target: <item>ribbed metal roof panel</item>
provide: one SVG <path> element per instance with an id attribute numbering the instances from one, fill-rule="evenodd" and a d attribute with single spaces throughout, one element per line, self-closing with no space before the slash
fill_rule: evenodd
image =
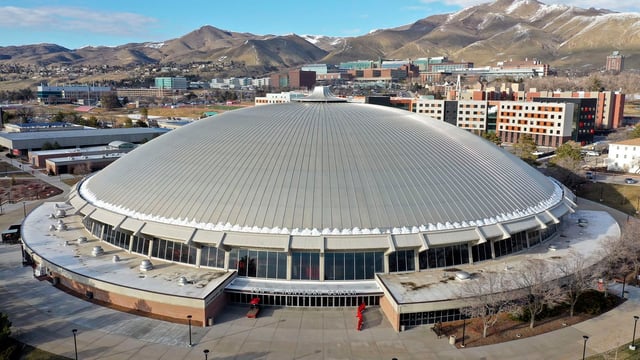
<path id="1" fill-rule="evenodd" d="M 376 105 L 344 103 L 290 103 L 237 110 L 201 120 L 155 139 L 126 155 L 83 183 L 80 193 L 92 203 L 136 218 L 216 230 L 311 235 L 304 232 L 311 229 L 327 234 L 389 231 L 414 233 L 432 226 L 456 224 L 461 227 L 493 223 L 498 216 L 515 217 L 551 200 L 558 187 L 536 170 L 505 151 L 479 137 L 456 127 L 405 111 Z"/>

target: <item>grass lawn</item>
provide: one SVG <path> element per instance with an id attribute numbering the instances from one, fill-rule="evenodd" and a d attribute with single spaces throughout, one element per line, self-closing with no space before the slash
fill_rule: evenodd
<path id="1" fill-rule="evenodd" d="M 640 201 L 640 186 L 634 185 L 603 183 L 597 183 L 587 182 L 580 185 L 577 190 L 576 194 L 580 197 L 601 203 L 607 206 L 621 211 L 634 217 L 639 209 Z"/>

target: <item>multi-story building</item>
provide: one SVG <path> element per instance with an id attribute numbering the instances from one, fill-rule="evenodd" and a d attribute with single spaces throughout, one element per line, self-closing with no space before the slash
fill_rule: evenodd
<path id="1" fill-rule="evenodd" d="M 414 100 L 411 110 L 413 112 L 427 115 L 433 119 L 446 122 L 477 134 L 481 134 L 485 132 L 487 128 L 487 115 L 488 105 L 486 101 L 468 100 L 446 100 L 424 99 Z"/>
<path id="2" fill-rule="evenodd" d="M 595 124 L 597 104 L 597 100 L 592 98 L 587 99 L 581 98 L 534 98 L 534 102 L 555 103 L 570 103 L 574 104 L 573 113 L 573 120 L 571 136 L 571 140 L 583 145 L 594 143 L 593 142 L 595 131 Z"/>
<path id="3" fill-rule="evenodd" d="M 607 71 L 616 72 L 620 72 L 624 70 L 624 56 L 618 51 L 614 51 L 611 55 L 607 56 L 606 61 L 605 70 Z"/>
<path id="4" fill-rule="evenodd" d="M 457 106 L 457 113 L 456 126 L 472 132 L 479 135 L 484 133 L 486 130 L 487 110 L 488 108 L 487 101 L 477 100 L 459 100 Z"/>
<path id="5" fill-rule="evenodd" d="M 82 85 L 60 86 L 41 85 L 37 87 L 37 99 L 39 103 L 51 104 L 62 103 L 78 103 L 88 105 L 97 103 L 102 95 L 112 91 L 112 87 Z"/>
<path id="6" fill-rule="evenodd" d="M 612 91 L 538 91 L 535 89 L 531 89 L 525 95 L 527 101 L 535 101 L 535 98 L 552 98 L 556 101 L 564 101 L 561 99 L 596 99 L 595 126 L 595 130 L 609 130 L 618 128 L 623 124 L 624 113 L 625 93 Z"/>
<path id="7" fill-rule="evenodd" d="M 358 70 L 369 69 L 374 67 L 375 62 L 371 60 L 359 60 L 355 61 L 343 62 L 339 64 L 339 70 Z"/>
<path id="8" fill-rule="evenodd" d="M 184 90 L 187 90 L 188 86 L 188 83 L 185 77 L 155 77 L 155 87 L 159 89 Z"/>
<path id="9" fill-rule="evenodd" d="M 305 71 L 298 69 L 294 70 L 290 70 L 287 74 L 277 74 L 271 75 L 270 80 L 270 84 L 272 87 L 279 88 L 304 89 L 310 89 L 315 85 L 316 81 L 316 73 L 312 71 Z"/>
<path id="10" fill-rule="evenodd" d="M 407 78 L 407 69 L 391 69 L 369 68 L 371 69 L 355 70 L 349 70 L 348 73 L 352 76 L 354 81 L 363 82 L 369 82 L 373 81 L 378 82 L 388 82 L 393 81 L 402 80 Z"/>
<path id="11" fill-rule="evenodd" d="M 607 170 L 616 171 L 622 171 L 634 173 L 640 173 L 640 138 L 636 138 L 610 144 L 608 149 Z"/>
<path id="12" fill-rule="evenodd" d="M 85 127 L 76 124 L 64 122 L 56 122 L 42 123 L 31 122 L 27 123 L 17 123 L 19 124 L 8 123 L 4 125 L 5 131 L 9 133 L 42 132 L 53 131 L 76 130 L 81 130 Z"/>
<path id="13" fill-rule="evenodd" d="M 302 71 L 312 71 L 316 73 L 316 76 L 323 74 L 327 74 L 328 72 L 328 65 L 326 64 L 306 64 L 308 65 L 303 65 L 301 68 Z"/>
<path id="14" fill-rule="evenodd" d="M 294 89 L 311 89 L 315 86 L 316 80 L 316 73 L 313 71 L 306 71 L 298 69 L 296 70 L 290 70 L 288 73 L 289 82 L 289 86 Z"/>
<path id="15" fill-rule="evenodd" d="M 119 88 L 115 91 L 118 97 L 127 97 L 130 101 L 134 99 L 141 98 L 160 98 L 169 97 L 173 95 L 173 90 L 169 89 L 155 88 Z"/>
<path id="16" fill-rule="evenodd" d="M 269 77 L 262 77 L 264 78 L 260 78 L 252 79 L 252 85 L 255 87 L 260 88 L 265 87 L 269 87 L 271 83 L 271 78 Z"/>
<path id="17" fill-rule="evenodd" d="M 293 100 L 300 99 L 306 96 L 304 93 L 292 92 L 283 92 L 279 93 L 267 93 L 265 97 L 255 97 L 255 105 L 257 106 L 261 105 L 274 104 L 288 103 Z"/>
<path id="18" fill-rule="evenodd" d="M 574 112 L 575 104 L 571 103 L 514 102 L 511 101 L 499 102 L 496 117 L 496 132 L 503 142 L 510 143 L 516 143 L 524 134 L 528 134 L 532 136 L 536 144 L 541 146 L 556 147 L 567 141 L 572 140 L 574 122 Z"/>

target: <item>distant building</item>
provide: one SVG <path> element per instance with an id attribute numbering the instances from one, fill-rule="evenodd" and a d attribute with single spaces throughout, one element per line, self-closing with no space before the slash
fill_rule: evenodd
<path id="1" fill-rule="evenodd" d="M 103 94 L 113 91 L 111 87 L 82 85 L 58 86 L 39 85 L 37 88 L 37 102 L 45 104 L 76 103 L 87 105 L 92 105 L 97 103 Z"/>
<path id="2" fill-rule="evenodd" d="M 293 100 L 300 99 L 306 96 L 304 93 L 292 92 L 283 92 L 279 93 L 267 93 L 265 97 L 255 97 L 255 105 L 257 106 L 261 105 L 274 104 L 288 103 Z"/>
<path id="3" fill-rule="evenodd" d="M 14 133 L 0 133 L 0 145 L 10 149 L 15 156 L 26 155 L 29 151 L 40 150 L 45 144 L 57 143 L 63 149 L 72 149 L 77 147 L 98 146 L 102 146 L 107 145 L 113 141 L 124 141 L 134 143 L 143 143 L 152 139 L 169 131 L 170 130 L 155 128 L 118 128 L 114 129 L 94 129 L 59 131 L 36 132 Z"/>
<path id="4" fill-rule="evenodd" d="M 607 71 L 616 72 L 620 72 L 624 70 L 624 56 L 619 53 L 619 51 L 614 51 L 611 55 L 607 56 L 606 61 L 605 70 Z"/>
<path id="5" fill-rule="evenodd" d="M 313 88 L 316 82 L 316 73 L 312 71 L 305 71 L 298 69 L 294 70 L 290 70 L 287 74 L 275 74 L 271 76 L 270 81 L 270 85 L 275 88 L 305 89 L 309 89 Z"/>
<path id="6" fill-rule="evenodd" d="M 45 161 L 46 171 L 49 175 L 71 174 L 80 175 L 85 175 L 102 169 L 116 160 L 126 153 L 123 152 L 100 155 L 75 156 L 71 157 L 50 158 Z"/>
<path id="7" fill-rule="evenodd" d="M 155 88 L 161 89 L 182 90 L 187 90 L 188 86 L 188 83 L 185 77 L 155 77 Z"/>
<path id="8" fill-rule="evenodd" d="M 23 123 L 15 124 L 11 123 L 5 124 L 5 131 L 10 133 L 19 132 L 17 133 L 32 132 L 57 131 L 74 130 L 80 130 L 84 129 L 84 126 L 65 122 L 53 122 L 49 123 Z"/>
<path id="9" fill-rule="evenodd" d="M 96 146 L 80 148 L 47 150 L 33 151 L 28 151 L 28 160 L 31 165 L 37 168 L 45 168 L 47 160 L 62 158 L 68 159 L 71 158 L 92 158 L 106 156 L 117 153 L 125 153 L 130 151 L 136 147 L 136 145 L 131 143 L 120 141 L 113 141 L 105 146 Z"/>
<path id="10" fill-rule="evenodd" d="M 358 70 L 369 69 L 374 68 L 376 63 L 372 60 L 356 60 L 358 61 L 353 61 L 343 62 L 339 64 L 339 70 Z"/>
<path id="11" fill-rule="evenodd" d="M 296 70 L 292 70 L 288 72 L 289 82 L 289 87 L 293 89 L 311 89 L 315 86 L 316 80 L 316 73 L 313 71 Z"/>
<path id="12" fill-rule="evenodd" d="M 321 74 L 327 74 L 328 72 L 328 68 L 327 64 L 306 64 L 308 65 L 303 65 L 301 68 L 302 71 L 311 71 L 315 72 L 317 76 Z"/>

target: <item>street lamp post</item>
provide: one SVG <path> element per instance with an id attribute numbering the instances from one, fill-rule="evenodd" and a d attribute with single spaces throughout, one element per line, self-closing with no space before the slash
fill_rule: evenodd
<path id="1" fill-rule="evenodd" d="M 463 316 L 463 323 L 462 338 L 462 342 L 461 347 L 464 348 L 465 346 L 465 339 L 466 321 L 466 316 Z"/>
<path id="2" fill-rule="evenodd" d="M 208 360 L 208 355 L 209 351 L 208 349 L 204 349 L 203 352 L 205 356 L 205 360 Z"/>
<path id="3" fill-rule="evenodd" d="M 192 315 L 187 315 L 189 331 L 189 342 L 188 346 L 191 347 L 193 346 L 192 341 L 191 327 L 191 323 Z"/>
<path id="4" fill-rule="evenodd" d="M 77 329 L 72 329 L 72 331 L 74 339 L 74 344 L 75 356 L 75 360 L 78 360 L 77 347 L 76 337 Z"/>
<path id="5" fill-rule="evenodd" d="M 26 203 L 27 202 L 23 201 L 23 212 L 25 219 L 26 217 Z"/>
<path id="6" fill-rule="evenodd" d="M 586 349 L 586 345 L 587 341 L 589 338 L 589 336 L 584 335 L 583 338 L 584 342 L 583 349 L 583 353 L 582 358 L 583 360 L 585 359 Z"/>
<path id="7" fill-rule="evenodd" d="M 630 350 L 636 350 L 635 340 L 636 328 L 637 322 L 639 318 L 639 316 L 634 316 L 634 327 L 633 331 L 632 342 L 630 346 L 629 347 Z"/>

